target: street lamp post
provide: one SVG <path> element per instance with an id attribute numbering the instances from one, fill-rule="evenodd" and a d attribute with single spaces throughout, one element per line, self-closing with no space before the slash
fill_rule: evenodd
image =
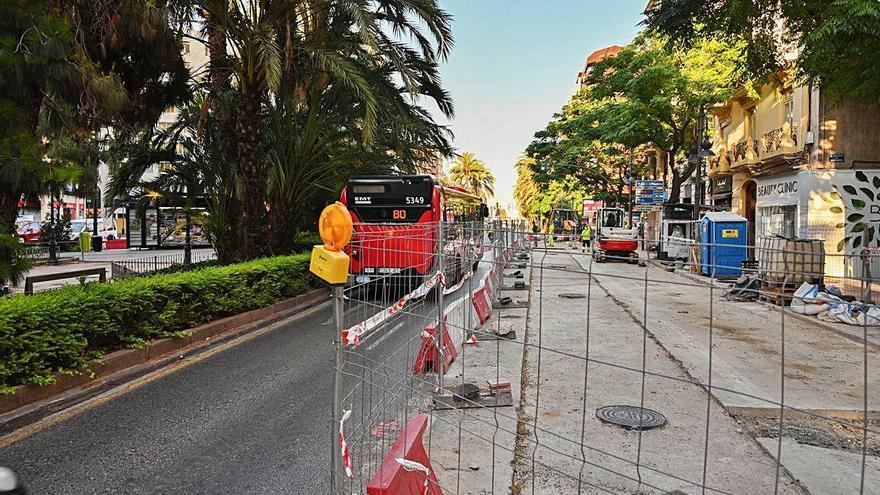
<path id="1" fill-rule="evenodd" d="M 100 188 L 96 183 L 95 190 L 95 195 L 93 199 L 93 218 L 92 233 L 95 238 L 98 236 L 98 211 L 100 200 Z"/>
<path id="2" fill-rule="evenodd" d="M 631 147 L 629 151 L 628 168 L 626 178 L 626 182 L 628 186 L 629 200 L 629 216 L 628 220 L 630 228 L 634 227 L 633 226 L 633 216 L 634 202 L 633 193 L 634 195 L 633 186 L 634 175 L 633 172 L 633 160 L 634 162 L 633 150 Z"/>
<path id="3" fill-rule="evenodd" d="M 694 220 L 699 220 L 700 216 L 700 210 L 704 202 L 702 174 L 703 174 L 702 160 L 716 155 L 711 149 L 711 145 L 705 133 L 706 122 L 705 107 L 701 107 L 697 120 L 696 137 L 696 141 L 691 150 L 691 155 L 690 160 L 694 160 L 696 167 L 695 173 L 696 173 L 695 183 L 693 217 Z"/>
<path id="4" fill-rule="evenodd" d="M 58 262 L 57 251 L 56 228 L 55 202 L 54 193 L 50 193 L 50 218 L 49 241 L 49 251 L 48 262 L 54 264 Z"/>
<path id="5" fill-rule="evenodd" d="M 184 265 L 191 265 L 191 252 L 192 248 L 191 239 L 191 210 L 189 206 L 187 206 L 185 214 L 185 232 L 184 255 Z"/>

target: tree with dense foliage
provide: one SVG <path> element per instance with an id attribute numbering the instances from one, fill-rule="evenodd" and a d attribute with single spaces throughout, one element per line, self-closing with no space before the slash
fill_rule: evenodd
<path id="1" fill-rule="evenodd" d="M 0 235 L 13 235 L 20 200 L 46 194 L 55 195 L 66 184 L 78 185 L 80 190 L 93 191 L 96 182 L 101 129 L 112 126 L 122 132 L 129 128 L 153 124 L 165 107 L 184 101 L 189 93 L 186 84 L 188 72 L 181 59 L 179 39 L 167 23 L 168 11 L 162 4 L 135 0 L 99 0 L 87 2 L 68 0 L 9 0 L 0 3 Z M 0 266 L 18 263 L 15 256 L 1 255 Z"/>
<path id="2" fill-rule="evenodd" d="M 621 50 L 616 57 L 606 59 L 595 64 L 587 81 L 587 87 L 574 96 L 547 128 L 539 132 L 526 152 L 537 160 L 533 168 L 539 181 L 560 180 L 573 174 L 583 182 L 594 199 L 619 199 L 623 193 L 626 180 L 643 175 L 629 155 L 636 155 L 644 145 L 665 151 L 666 163 L 661 164 L 664 177 L 668 177 L 671 189 L 670 202 L 677 202 L 681 185 L 693 175 L 694 165 L 678 160 L 680 154 L 693 140 L 695 122 L 701 110 L 726 100 L 743 81 L 739 61 L 739 48 L 716 40 L 703 40 L 687 50 L 668 51 L 661 42 L 640 36 L 635 42 Z"/>
<path id="3" fill-rule="evenodd" d="M 335 196 L 349 175 L 414 171 L 428 156 L 451 154 L 448 130 L 435 123 L 427 110 L 413 102 L 430 97 L 451 117 L 452 109 L 448 96 L 439 85 L 436 63 L 449 47 L 446 14 L 428 7 L 422 13 L 433 18 L 426 22 L 439 38 L 433 45 L 423 34 L 417 52 L 391 40 L 385 32 L 407 32 L 408 19 L 400 18 L 408 1 L 380 2 L 365 10 L 344 2 L 298 2 L 305 10 L 285 10 L 285 2 L 270 3 L 276 10 L 273 18 L 255 18 L 250 21 L 224 19 L 243 6 L 230 6 L 230 12 L 217 10 L 223 1 L 210 2 L 208 41 L 209 51 L 217 32 L 227 39 L 242 37 L 246 27 L 254 32 L 268 29 L 275 51 L 268 50 L 263 70 L 280 71 L 257 90 L 262 93 L 256 114 L 243 119 L 240 78 L 248 75 L 235 72 L 246 66 L 237 48 L 222 57 L 210 56 L 211 63 L 224 64 L 224 69 L 209 67 L 207 80 L 195 86 L 196 102 L 181 109 L 178 121 L 167 130 L 145 129 L 133 139 L 118 141 L 114 147 L 113 180 L 107 197 L 157 204 L 167 200 L 180 203 L 196 196 L 208 209 L 206 228 L 222 261 L 289 252 L 301 228 L 313 227 L 318 205 Z M 259 144 L 257 155 L 242 155 L 241 127 L 258 126 Z M 142 180 L 147 169 L 162 164 L 160 173 L 146 181 Z M 297 19 L 309 21 L 304 31 L 290 30 L 286 24 L 299 25 Z M 243 49 L 251 40 L 228 42 Z"/>
<path id="4" fill-rule="evenodd" d="M 470 152 L 464 152 L 453 163 L 448 173 L 448 178 L 451 184 L 459 186 L 465 189 L 471 193 L 487 200 L 494 195 L 494 190 L 495 178 L 492 172 L 487 167 L 484 162 L 478 159 L 474 153 Z"/>
<path id="5" fill-rule="evenodd" d="M 210 57 L 206 85 L 197 89 L 200 98 L 199 121 L 185 123 L 196 147 L 213 147 L 207 155 L 224 164 L 230 184 L 223 202 L 229 214 L 214 232 L 223 259 L 243 259 L 286 251 L 312 211 L 310 200 L 338 190 L 347 174 L 414 170 L 416 164 L 437 153 L 451 155 L 448 130 L 434 122 L 428 111 L 416 102 L 431 99 L 448 117 L 452 116 L 451 100 L 440 84 L 437 64 L 451 49 L 450 19 L 434 0 L 383 0 L 368 3 L 355 0 L 265 0 L 245 2 L 222 0 L 178 0 L 178 11 L 182 20 L 202 18 Z M 121 178 L 112 194 L 127 191 L 145 198 L 147 189 L 138 186 L 136 170 L 126 172 L 130 158 L 121 153 L 115 161 Z M 137 138 L 143 146 L 116 146 L 120 149 L 149 150 L 147 143 L 160 144 L 147 131 Z"/>
<path id="6" fill-rule="evenodd" d="M 880 60 L 876 55 L 880 50 L 880 2 L 860 0 L 810 1 L 752 0 L 748 1 L 732 0 L 664 0 L 646 14 L 649 28 L 666 36 L 678 46 L 689 46 L 708 34 L 740 45 L 746 54 L 751 74 L 757 78 L 791 66 L 792 60 L 800 76 L 836 95 L 864 98 L 873 102 L 880 102 Z"/>
<path id="7" fill-rule="evenodd" d="M 514 186 L 513 197 L 520 215 L 526 218 L 532 218 L 536 215 L 536 210 L 535 206 L 540 192 L 540 186 L 536 181 L 532 169 L 535 159 L 524 156 L 519 158 L 514 167 L 517 173 L 517 179 Z"/>

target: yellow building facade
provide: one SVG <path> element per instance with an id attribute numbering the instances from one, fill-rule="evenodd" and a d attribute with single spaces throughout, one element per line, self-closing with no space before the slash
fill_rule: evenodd
<path id="1" fill-rule="evenodd" d="M 827 253 L 826 274 L 834 276 L 855 276 L 858 271 L 847 258 L 860 252 L 866 239 L 855 240 L 867 224 L 880 223 L 880 140 L 880 108 L 856 102 L 835 100 L 826 96 L 820 88 L 795 83 L 783 72 L 770 77 L 752 92 L 741 90 L 723 105 L 714 108 L 714 137 L 713 150 L 716 154 L 708 168 L 710 198 L 715 206 L 735 212 L 749 220 L 749 245 L 760 244 L 762 238 L 777 235 L 807 239 L 823 239 Z M 872 239 L 871 245 L 877 244 L 880 239 Z"/>

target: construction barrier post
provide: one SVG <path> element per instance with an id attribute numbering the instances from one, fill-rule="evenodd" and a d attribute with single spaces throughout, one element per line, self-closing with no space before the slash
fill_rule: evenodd
<path id="1" fill-rule="evenodd" d="M 438 307 L 437 316 L 437 332 L 435 332 L 435 345 L 438 358 L 435 364 L 435 371 L 437 374 L 437 392 L 442 393 L 444 386 L 444 377 L 445 369 L 443 365 L 445 359 L 443 350 L 444 344 L 444 340 L 443 336 L 445 327 L 444 319 L 444 292 L 446 287 L 444 270 L 445 266 L 444 259 L 444 218 L 445 212 L 444 211 L 438 224 L 438 269 L 441 275 L 440 282 L 437 286 L 437 303 Z"/>
<path id="2" fill-rule="evenodd" d="M 331 428 L 331 493 L 335 495 L 341 492 L 343 487 L 342 472 L 342 450 L 340 426 L 343 415 L 342 407 L 343 389 L 343 370 L 345 363 L 345 355 L 343 347 L 342 332 L 344 324 L 343 315 L 343 295 L 344 285 L 334 285 L 332 289 L 333 313 L 335 332 L 334 340 L 335 344 L 335 368 L 333 412 Z"/>

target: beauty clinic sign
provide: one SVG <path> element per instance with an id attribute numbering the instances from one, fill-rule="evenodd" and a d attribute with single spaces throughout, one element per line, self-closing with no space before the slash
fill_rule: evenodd
<path id="1" fill-rule="evenodd" d="M 810 182 L 810 175 L 790 174 L 789 175 L 767 178 L 758 180 L 756 190 L 757 200 L 759 204 L 768 205 L 789 205 L 798 203 L 799 193 L 803 190 L 809 190 L 809 185 L 802 182 Z"/>

